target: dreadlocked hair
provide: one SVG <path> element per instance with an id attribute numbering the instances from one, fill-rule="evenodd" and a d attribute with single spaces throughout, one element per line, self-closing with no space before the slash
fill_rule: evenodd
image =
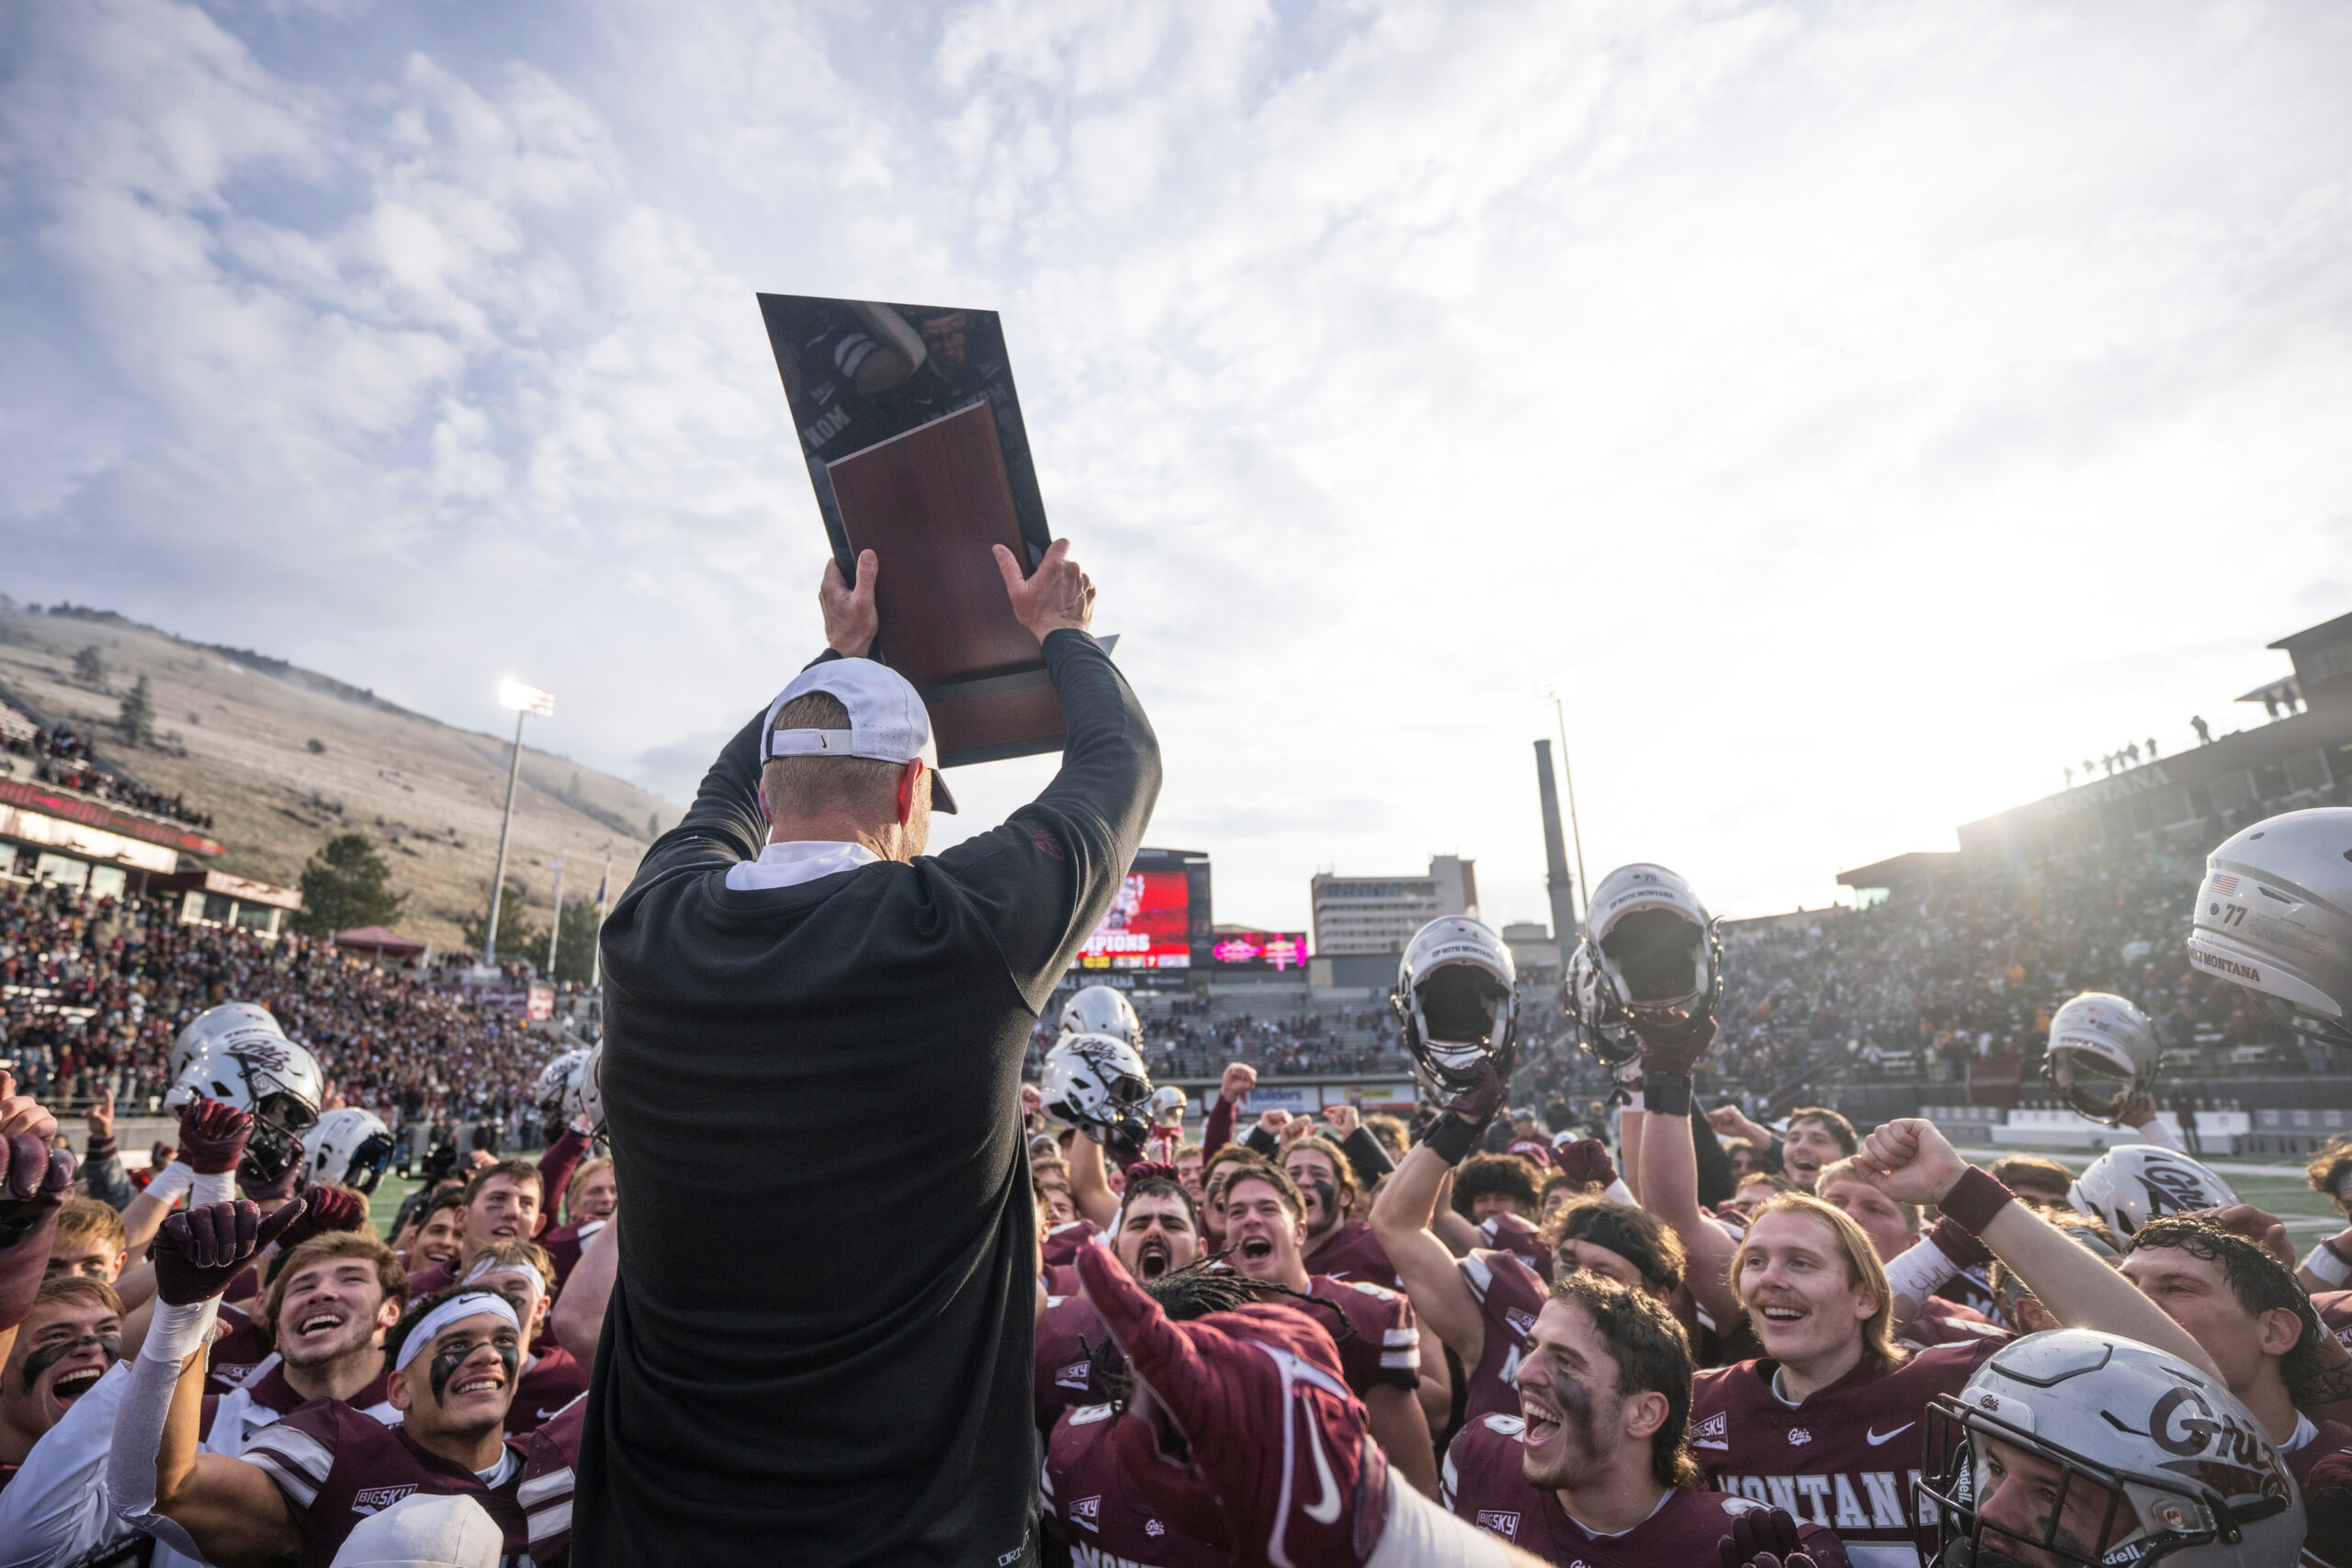
<path id="1" fill-rule="evenodd" d="M 1354 1331 L 1337 1304 L 1272 1281 L 1257 1280 L 1230 1269 L 1220 1262 L 1221 1254 L 1169 1272 L 1151 1281 L 1137 1282 L 1172 1322 L 1191 1321 L 1255 1303 L 1283 1301 L 1327 1311 L 1336 1322 L 1335 1342 L 1354 1338 Z M 1079 1341 L 1090 1362 L 1091 1382 L 1106 1401 L 1124 1408 L 1133 1383 L 1124 1356 L 1107 1333 L 1101 1342 L 1090 1342 L 1081 1335 Z"/>

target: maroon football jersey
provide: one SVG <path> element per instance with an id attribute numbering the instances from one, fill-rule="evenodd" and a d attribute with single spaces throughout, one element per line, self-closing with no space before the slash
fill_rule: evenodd
<path id="1" fill-rule="evenodd" d="M 1514 1380 L 1525 1340 L 1549 1292 L 1523 1258 L 1510 1251 L 1476 1249 L 1455 1264 L 1479 1304 L 1485 1329 L 1480 1360 L 1466 1381 L 1463 1420 L 1467 1426 L 1492 1413 L 1518 1417 L 1520 1405 Z"/>
<path id="2" fill-rule="evenodd" d="M 607 1220 L 593 1220 L 552 1228 L 538 1238 L 540 1244 L 548 1253 L 554 1268 L 556 1291 L 560 1291 L 577 1264 L 586 1243 L 605 1227 Z"/>
<path id="3" fill-rule="evenodd" d="M 498 1478 L 491 1484 L 468 1468 L 422 1449 L 399 1427 L 386 1427 L 342 1401 L 318 1400 L 300 1406 L 254 1436 L 242 1457 L 268 1474 L 279 1489 L 304 1540 L 300 1568 L 330 1568 L 339 1548 L 361 1518 L 381 1511 L 414 1493 L 470 1495 L 499 1524 L 504 1539 L 503 1568 L 522 1568 L 527 1553 L 527 1527 L 516 1495 L 526 1463 L 519 1444 L 503 1449 Z"/>
<path id="4" fill-rule="evenodd" d="M 1043 1237 L 1041 1249 L 1044 1263 L 1049 1268 L 1072 1264 L 1079 1247 L 1092 1241 L 1101 1232 L 1090 1220 L 1079 1219 L 1049 1229 Z"/>
<path id="5" fill-rule="evenodd" d="M 1417 1322 L 1408 1299 L 1398 1290 L 1362 1281 L 1349 1281 L 1310 1274 L 1309 1294 L 1340 1307 L 1354 1334 L 1345 1338 L 1333 1332 L 1348 1386 L 1362 1399 L 1375 1386 L 1387 1385 L 1418 1391 L 1420 1357 Z M 1302 1306 L 1329 1332 L 1336 1329 L 1328 1314 Z"/>
<path id="6" fill-rule="evenodd" d="M 1468 1422 L 1449 1446 L 1443 1462 L 1439 1500 L 1452 1514 L 1552 1563 L 1587 1568 L 1702 1568 L 1719 1562 L 1718 1542 L 1729 1537 L 1734 1517 L 1762 1506 L 1743 1496 L 1700 1489 L 1668 1491 L 1649 1518 L 1620 1535 L 1597 1536 L 1587 1531 L 1563 1506 L 1556 1493 L 1527 1483 L 1522 1471 L 1522 1421 L 1516 1415 L 1494 1414 Z M 1847 1562 L 1833 1532 L 1800 1522 L 1799 1536 L 1822 1568 Z"/>
<path id="7" fill-rule="evenodd" d="M 1934 1509 L 1913 1491 L 1922 1466 L 1925 1405 L 1937 1395 L 1958 1394 L 1971 1377 L 2007 1340 L 1981 1337 L 1914 1352 L 1891 1369 L 1866 1358 L 1841 1380 L 1791 1407 L 1772 1391 L 1778 1364 L 1767 1359 L 1697 1372 L 1691 1415 L 1692 1454 L 1716 1489 L 1781 1507 L 1799 1520 L 1826 1527 L 1856 1551 L 1858 1562 L 1916 1563 L 1916 1529 L 1934 1522 Z"/>
<path id="8" fill-rule="evenodd" d="M 2352 1428 L 2335 1421 L 2312 1423 L 2312 1434 L 2290 1449 L 2281 1446 L 2281 1457 L 2299 1485 L 2309 1492 L 2312 1471 L 2320 1462 L 2352 1450 Z"/>
<path id="9" fill-rule="evenodd" d="M 585 1392 L 588 1384 L 588 1371 L 562 1347 L 551 1344 L 536 1352 L 534 1364 L 519 1377 L 504 1430 L 512 1438 L 533 1431 Z"/>
<path id="10" fill-rule="evenodd" d="M 274 1353 L 263 1340 L 253 1316 L 222 1302 L 219 1309 L 219 1322 L 229 1326 L 229 1332 L 214 1339 L 209 1347 L 204 1393 L 209 1395 L 223 1394 L 243 1386 L 269 1371 Z"/>
<path id="11" fill-rule="evenodd" d="M 1229 1559 L 1182 1535 L 1158 1515 L 1121 1478 L 1110 1436 L 1114 1425 L 1113 1405 L 1098 1404 L 1072 1407 L 1060 1416 L 1048 1441 L 1041 1482 L 1048 1531 L 1068 1546 L 1079 1568 L 1218 1568 Z"/>
<path id="12" fill-rule="evenodd" d="M 1954 1301 L 1930 1296 L 1898 1337 L 1905 1345 L 1918 1348 L 1983 1337 L 1994 1337 L 2004 1340 L 2014 1337 L 1996 1323 Z"/>
<path id="13" fill-rule="evenodd" d="M 1323 1240 L 1302 1256 L 1310 1273 L 1342 1280 L 1368 1282 L 1392 1290 L 1400 1288 L 1400 1279 L 1365 1221 L 1348 1221 L 1335 1227 Z"/>
<path id="14" fill-rule="evenodd" d="M 1089 1302 L 1076 1294 L 1066 1297 L 1048 1297 L 1046 1310 L 1038 1315 L 1033 1375 L 1035 1419 L 1040 1433 L 1049 1432 L 1064 1410 L 1103 1397 L 1093 1390 L 1091 1354 L 1108 1340 L 1108 1331 Z"/>
<path id="15" fill-rule="evenodd" d="M 2352 1290 L 2315 1292 L 2310 1299 L 2322 1322 L 2341 1342 L 2352 1348 Z"/>
<path id="16" fill-rule="evenodd" d="M 526 1512 L 531 1558 L 536 1568 L 547 1568 L 568 1561 L 575 1473 L 586 1409 L 584 1395 L 572 1401 L 533 1430 L 525 1443 L 526 1461 L 517 1490 L 517 1501 Z"/>
<path id="17" fill-rule="evenodd" d="M 1537 1227 L 1518 1214 L 1506 1211 L 1495 1214 L 1476 1227 L 1488 1247 L 1515 1253 L 1523 1259 L 1540 1279 L 1548 1280 L 1553 1276 L 1555 1260 L 1549 1249 L 1544 1246 Z"/>
<path id="18" fill-rule="evenodd" d="M 409 1273 L 407 1282 L 407 1301 L 410 1305 L 457 1282 L 456 1269 L 449 1264 L 430 1265 Z"/>

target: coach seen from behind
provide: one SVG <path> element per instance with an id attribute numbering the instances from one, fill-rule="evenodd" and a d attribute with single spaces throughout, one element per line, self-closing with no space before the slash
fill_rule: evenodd
<path id="1" fill-rule="evenodd" d="M 587 1412 L 574 1516 L 573 1561 L 586 1568 L 650 1562 L 1009 1565 L 1035 1560 L 1029 1529 L 1035 1444 L 1029 1427 L 1035 1224 L 1021 1133 L 1020 1069 L 1031 1028 L 1131 865 L 1160 784 L 1157 742 L 1133 693 L 1088 630 L 1095 591 L 1058 542 L 1025 578 L 1009 551 L 996 551 L 1014 615 L 1039 641 L 1068 723 L 1061 769 L 1041 795 L 996 829 L 926 856 L 931 811 L 952 810 L 922 701 L 901 676 L 865 658 L 875 636 L 876 556 L 862 556 L 854 592 L 830 565 L 820 595 L 830 648 L 721 750 L 684 819 L 653 846 L 602 933 L 607 1013 L 603 1095 L 629 1216 Z"/>

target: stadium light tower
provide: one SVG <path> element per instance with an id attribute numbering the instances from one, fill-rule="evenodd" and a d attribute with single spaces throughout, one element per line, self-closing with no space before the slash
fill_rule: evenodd
<path id="1" fill-rule="evenodd" d="M 552 716 L 554 700 L 551 694 L 509 678 L 501 681 L 497 698 L 501 705 L 516 713 L 515 731 L 491 898 L 482 962 L 484 968 L 496 967 L 497 933 L 519 768 L 524 723 L 529 716 Z"/>

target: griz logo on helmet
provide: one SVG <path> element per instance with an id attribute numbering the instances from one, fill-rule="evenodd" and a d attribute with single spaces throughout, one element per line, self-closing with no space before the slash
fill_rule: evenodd
<path id="1" fill-rule="evenodd" d="M 2267 1477 L 2271 1472 L 2266 1461 L 2267 1446 L 2262 1437 L 2228 1415 L 2217 1415 L 2198 1390 L 2180 1386 L 2162 1395 L 2149 1413 L 2149 1435 L 2164 1450 L 2177 1455 L 2225 1459 L 2255 1477 Z M 2205 1478 L 2202 1464 L 2173 1467 L 2198 1477 Z M 2257 1480 L 2244 1483 L 2248 1491 L 2263 1490 Z M 2222 1451 L 2214 1454 L 2218 1437 Z"/>
<path id="2" fill-rule="evenodd" d="M 2170 1163 L 2151 1163 L 2138 1173 L 2138 1178 L 2148 1197 L 2151 1215 L 2188 1213 L 2211 1206 L 2212 1199 L 2194 1173 Z"/>

